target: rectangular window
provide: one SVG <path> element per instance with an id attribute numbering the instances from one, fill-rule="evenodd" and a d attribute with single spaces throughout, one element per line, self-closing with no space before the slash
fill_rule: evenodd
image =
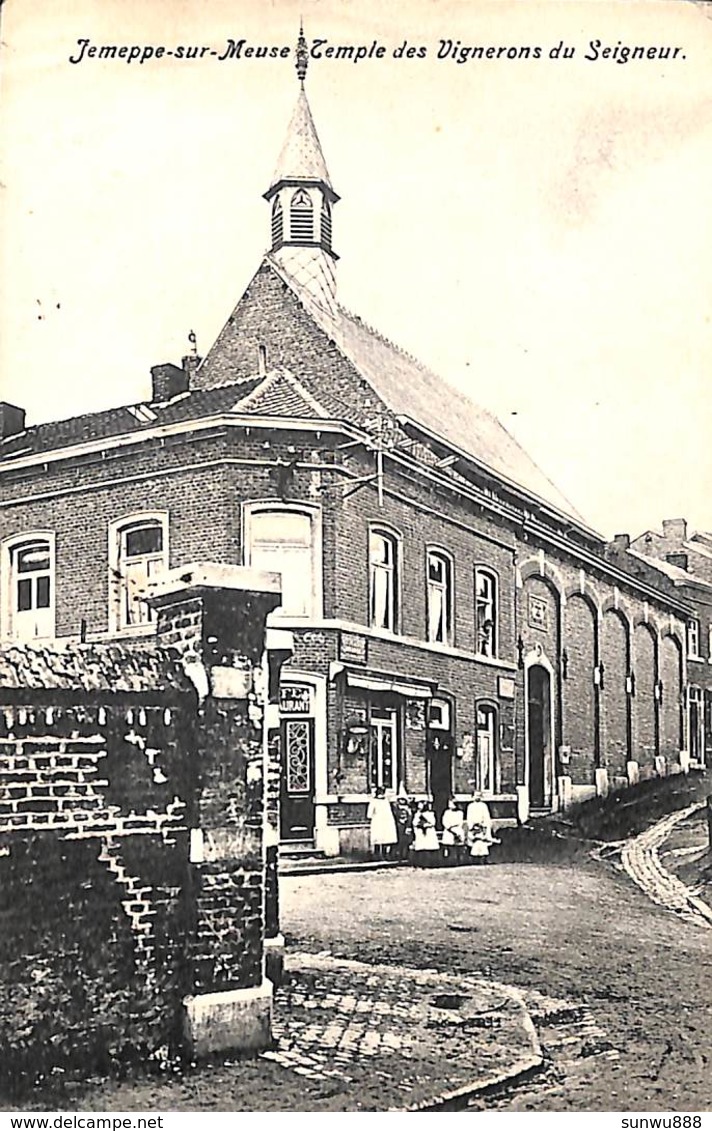
<path id="1" fill-rule="evenodd" d="M 698 619 L 693 619 L 687 622 L 687 644 L 688 656 L 692 658 L 700 658 L 700 653 L 699 649 L 700 641 L 700 623 Z"/>
<path id="2" fill-rule="evenodd" d="M 397 569 L 398 565 L 397 548 L 397 539 L 389 533 L 371 530 L 369 540 L 370 600 L 370 622 L 373 627 L 396 631 L 398 614 L 397 604 L 398 584 Z"/>
<path id="3" fill-rule="evenodd" d="M 316 570 L 313 519 L 309 513 L 292 510 L 271 509 L 255 510 L 249 514 L 247 531 L 249 564 L 256 569 L 280 574 L 282 587 L 282 603 L 279 610 L 286 615 L 296 617 L 310 617 L 314 615 L 316 585 L 315 580 Z"/>
<path id="4" fill-rule="evenodd" d="M 30 538 L 12 546 L 9 551 L 10 583 L 8 588 L 10 597 L 9 620 L 10 634 L 15 640 L 26 641 L 49 638 L 54 635 L 53 582 L 54 565 L 52 547 L 49 540 L 42 538 Z"/>
<path id="5" fill-rule="evenodd" d="M 428 642 L 452 644 L 452 567 L 450 559 L 443 553 L 436 551 L 429 551 L 427 557 L 427 592 Z"/>
<path id="6" fill-rule="evenodd" d="M 497 655 L 497 585 L 495 576 L 490 572 L 484 569 L 476 568 L 475 574 L 475 651 L 482 656 L 492 658 Z"/>

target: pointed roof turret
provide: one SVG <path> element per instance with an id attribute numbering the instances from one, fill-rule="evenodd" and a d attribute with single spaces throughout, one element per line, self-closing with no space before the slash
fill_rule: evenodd
<path id="1" fill-rule="evenodd" d="M 272 196 L 284 182 L 307 181 L 322 185 L 328 192 L 332 199 L 337 199 L 337 194 L 334 192 L 304 87 L 301 85 L 296 105 L 288 129 L 267 196 Z"/>
<path id="2" fill-rule="evenodd" d="M 296 68 L 300 86 L 297 101 L 277 163 L 270 187 L 264 195 L 269 200 L 284 184 L 305 183 L 319 185 L 332 202 L 339 199 L 333 188 L 307 97 L 304 84 L 308 63 L 308 47 L 301 24 L 296 51 Z"/>
<path id="3" fill-rule="evenodd" d="M 323 310 L 334 311 L 336 287 L 335 265 L 338 257 L 332 246 L 332 207 L 339 199 L 332 185 L 304 87 L 309 57 L 308 46 L 301 25 L 296 51 L 296 68 L 300 86 L 297 101 L 271 184 L 264 198 L 271 203 L 271 252 L 279 264 L 299 286 L 305 289 Z"/>

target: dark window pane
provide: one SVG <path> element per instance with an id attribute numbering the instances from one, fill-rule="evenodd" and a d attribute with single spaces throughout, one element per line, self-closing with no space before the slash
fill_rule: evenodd
<path id="1" fill-rule="evenodd" d="M 28 611 L 32 606 L 32 582 L 28 579 L 19 580 L 18 586 L 17 607 L 18 611 Z"/>
<path id="2" fill-rule="evenodd" d="M 48 608 L 50 604 L 50 580 L 48 576 L 42 576 L 37 579 L 37 608 Z"/>
<path id="3" fill-rule="evenodd" d="M 163 552 L 163 533 L 161 525 L 153 525 L 134 528 L 126 531 L 125 537 L 126 555 L 132 557 Z"/>

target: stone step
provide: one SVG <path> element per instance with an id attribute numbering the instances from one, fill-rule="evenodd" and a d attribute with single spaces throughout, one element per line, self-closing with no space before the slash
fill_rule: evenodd
<path id="1" fill-rule="evenodd" d="M 279 851 L 280 858 L 292 860 L 309 858 L 320 859 L 324 858 L 324 853 L 316 849 L 313 840 L 296 840 L 292 841 L 284 841 L 280 842 Z"/>

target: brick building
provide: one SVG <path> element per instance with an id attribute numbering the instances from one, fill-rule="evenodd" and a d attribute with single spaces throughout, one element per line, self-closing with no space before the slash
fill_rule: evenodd
<path id="1" fill-rule="evenodd" d="M 712 535 L 706 532 L 688 532 L 685 519 L 663 520 L 662 531 L 646 531 L 630 543 L 630 553 L 642 556 L 672 582 L 676 590 L 695 610 L 687 625 L 687 657 L 688 661 L 687 714 L 689 753 L 693 763 L 708 764 L 712 753 Z"/>
<path id="2" fill-rule="evenodd" d="M 199 559 L 281 572 L 284 602 L 272 622 L 293 632 L 295 651 L 284 670 L 280 699 L 283 756 L 281 838 L 310 841 L 329 854 L 367 845 L 366 804 L 377 786 L 433 798 L 439 810 L 451 793 L 463 800 L 481 788 L 499 821 L 514 821 L 685 761 L 686 624 L 693 613 L 685 595 L 656 570 L 644 575 L 607 554 L 606 546 L 497 420 L 341 306 L 336 295 L 335 214 L 338 204 L 304 90 L 305 57 L 298 52 L 298 101 L 266 198 L 270 211 L 271 246 L 206 357 L 153 367 L 151 396 L 146 402 L 28 429 L 15 405 L 0 408 L 2 634 L 6 636 L 138 640 L 155 630 L 140 587 L 163 569 Z"/>

